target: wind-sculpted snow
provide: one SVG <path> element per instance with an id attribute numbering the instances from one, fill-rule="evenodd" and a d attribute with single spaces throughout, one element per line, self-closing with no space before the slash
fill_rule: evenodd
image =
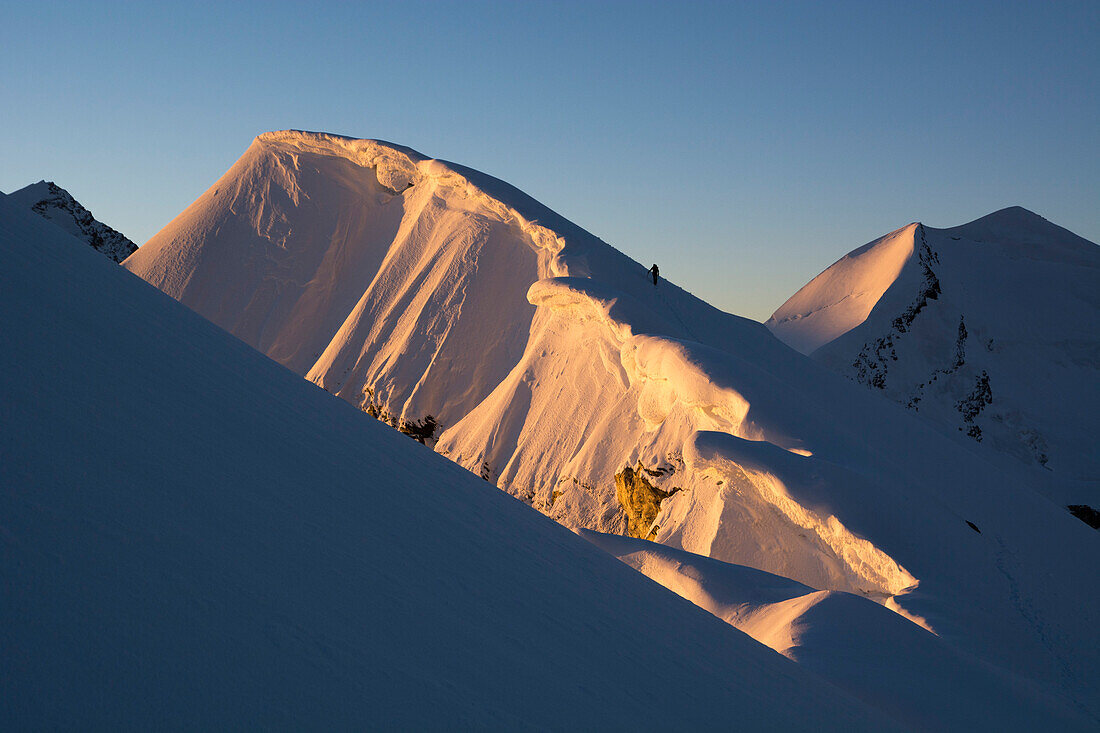
<path id="1" fill-rule="evenodd" d="M 0 314 L 5 322 L 0 362 L 0 717 L 6 730 L 77 729 L 143 730 L 354 729 L 418 730 L 745 729 L 882 730 L 898 725 L 627 568 L 591 545 L 426 449 L 350 408 L 114 266 L 52 225 L 0 199 Z"/>
<path id="2" fill-rule="evenodd" d="M 848 593 L 820 591 L 782 577 L 741 566 L 729 564 L 643 540 L 580 530 L 580 535 L 642 573 L 869 704 L 918 730 L 1087 730 L 1094 726 L 1063 698 L 1004 673 L 952 648 L 948 643 L 869 600 Z"/>
<path id="3" fill-rule="evenodd" d="M 569 527 L 625 534 L 629 524 L 615 484 L 626 468 L 645 479 L 647 501 L 661 505 L 650 526 L 630 529 L 670 546 L 774 573 L 822 590 L 859 593 L 934 629 L 947 644 L 1023 677 L 1058 687 L 1096 714 L 1100 707 L 1092 682 L 1100 658 L 1092 600 L 1100 591 L 1095 573 L 1083 578 L 1063 558 L 1098 558 L 1093 531 L 1022 483 L 905 411 L 788 349 L 761 324 L 720 312 L 664 279 L 653 285 L 646 268 L 511 187 L 486 175 L 384 143 L 297 132 L 262 135 L 223 178 L 124 265 L 270 356 L 357 406 L 401 420 L 439 419 L 435 450 Z M 904 252 L 914 247 L 899 231 L 883 260 L 909 278 Z M 871 278 L 863 309 L 893 301 L 888 278 Z M 628 508 L 634 524 L 654 515 L 647 505 Z M 910 291 L 895 316 L 914 301 Z M 918 326 L 940 301 L 917 316 Z"/>
<path id="4" fill-rule="evenodd" d="M 570 311 L 580 320 L 597 319 L 615 334 L 616 339 L 626 342 L 635 332 L 646 333 L 673 333 L 676 329 L 670 322 L 635 298 L 622 291 L 618 291 L 590 278 L 572 277 L 556 277 L 540 280 L 532 284 L 527 293 L 528 302 L 535 306 L 561 311 Z"/>
<path id="5" fill-rule="evenodd" d="M 830 560 L 838 572 L 852 575 L 850 582 L 869 592 L 892 596 L 917 588 L 918 580 L 871 543 L 852 534 L 837 517 L 826 510 L 816 511 L 811 507 L 826 507 L 837 499 L 834 492 L 845 491 L 856 501 L 860 494 L 868 495 L 875 490 L 873 484 L 855 473 L 816 458 L 796 455 L 765 441 L 749 441 L 724 433 L 698 431 L 685 449 L 685 462 L 696 471 L 730 478 L 743 497 L 758 496 L 761 503 L 780 511 L 791 523 L 814 535 L 820 543 L 819 558 Z M 835 580 L 829 587 L 840 587 L 842 583 Z"/>

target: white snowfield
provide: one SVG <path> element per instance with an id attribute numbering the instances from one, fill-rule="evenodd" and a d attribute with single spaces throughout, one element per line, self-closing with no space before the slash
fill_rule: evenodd
<path id="1" fill-rule="evenodd" d="M 623 534 L 629 528 L 669 546 L 776 574 L 817 589 L 861 594 L 936 632 L 948 646 L 1070 701 L 1095 721 L 1100 715 L 1100 640 L 1096 634 L 1099 548 L 1094 532 L 1011 474 L 888 401 L 824 369 L 776 340 L 763 325 L 719 311 L 666 281 L 653 286 L 645 267 L 501 181 L 388 143 L 292 131 L 263 134 L 216 184 L 123 265 L 278 361 L 365 410 L 413 422 L 432 414 L 441 424 L 434 449 L 569 527 Z M 635 468 L 632 491 L 616 490 L 616 475 Z"/>
<path id="2" fill-rule="evenodd" d="M 318 389 L 0 196 L 0 621 L 0 729 L 214 730 L 273 729 L 788 729 L 867 730 L 896 727 L 887 718 L 657 585 L 489 484 Z"/>
<path id="3" fill-rule="evenodd" d="M 953 648 L 949 643 L 866 598 L 838 591 L 818 591 L 780 576 L 707 558 L 640 539 L 581 530 L 579 534 L 644 574 L 867 703 L 887 713 L 905 725 L 924 730 L 1059 730 L 1090 725 L 1064 702 L 1040 692 L 1018 679 Z"/>
<path id="4" fill-rule="evenodd" d="M 766 324 L 778 338 L 833 370 L 882 393 L 1019 474 L 1060 505 L 1085 504 L 1100 509 L 1100 454 L 1095 445 L 1100 432 L 1100 247 L 1024 209 L 1014 206 L 958 227 L 941 230 L 913 223 L 850 253 L 816 277 L 781 306 Z"/>

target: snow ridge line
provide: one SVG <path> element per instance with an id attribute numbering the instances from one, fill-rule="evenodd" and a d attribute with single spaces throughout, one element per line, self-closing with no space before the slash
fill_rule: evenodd
<path id="1" fill-rule="evenodd" d="M 460 191 L 467 198 L 478 202 L 498 216 L 502 221 L 513 224 L 531 240 L 534 249 L 548 252 L 552 256 L 550 269 L 553 276 L 570 276 L 570 263 L 566 262 L 564 255 L 568 243 L 563 235 L 548 227 L 528 219 L 515 208 L 486 192 L 467 177 L 440 160 L 429 158 L 409 148 L 374 139 L 358 139 L 323 133 L 289 130 L 262 133 L 255 139 L 260 142 L 272 142 L 290 145 L 315 153 L 341 155 L 360 165 L 373 169 L 382 185 L 398 195 L 410 186 L 425 180 Z M 586 270 L 580 262 L 573 262 L 573 270 Z"/>
<path id="2" fill-rule="evenodd" d="M 706 416 L 719 432 L 696 430 L 682 449 L 689 468 L 697 473 L 716 472 L 732 484 L 750 485 L 756 499 L 773 507 L 793 525 L 813 533 L 847 569 L 847 574 L 870 595 L 896 596 L 914 589 L 920 582 L 891 557 L 869 541 L 854 535 L 835 515 L 818 513 L 796 501 L 776 471 L 763 468 L 769 461 L 745 461 L 734 447 L 748 441 L 789 454 L 790 461 L 817 460 L 791 452 L 801 444 L 750 417 L 751 401 L 737 389 L 720 383 L 707 369 L 709 347 L 652 332 L 659 321 L 651 318 L 640 324 L 638 319 L 651 313 L 633 298 L 583 278 L 552 278 L 534 283 L 529 290 L 528 299 L 534 306 L 574 312 L 579 318 L 597 318 L 619 345 L 621 362 L 631 386 L 639 389 L 637 412 L 649 424 L 656 427 L 668 416 L 668 405 L 679 403 Z M 896 602 L 888 607 L 913 620 Z M 717 435 L 727 435 L 732 446 L 713 439 Z"/>
<path id="3" fill-rule="evenodd" d="M 914 250 L 921 273 L 920 287 L 913 300 L 904 311 L 893 319 L 889 333 L 865 343 L 851 365 L 855 373 L 851 378 L 858 383 L 885 390 L 889 361 L 897 361 L 896 342 L 904 334 L 908 333 L 913 322 L 931 300 L 937 300 L 942 291 L 937 277 L 930 264 L 939 262 L 938 255 L 927 243 L 923 224 L 916 223 L 914 235 Z M 919 235 L 919 245 L 915 241 Z"/>
<path id="4" fill-rule="evenodd" d="M 632 384 L 642 383 L 641 390 L 671 391 L 674 400 L 703 412 L 735 437 L 768 442 L 786 450 L 791 441 L 749 419 L 750 401 L 730 386 L 721 386 L 705 368 L 706 357 L 693 353 L 710 347 L 670 336 L 674 331 L 664 318 L 629 295 L 592 279 L 583 258 L 561 233 L 525 217 L 522 213 L 482 188 L 444 162 L 421 155 L 412 149 L 376 140 L 291 130 L 263 133 L 256 141 L 281 143 L 314 153 L 340 155 L 375 171 L 379 183 L 398 196 L 409 187 L 426 180 L 458 192 L 519 229 L 531 242 L 535 250 L 549 253 L 549 277 L 531 284 L 527 299 L 535 306 L 570 310 L 600 319 L 620 346 L 620 360 Z M 811 531 L 834 550 L 855 577 L 862 578 L 878 591 L 892 595 L 916 585 L 917 581 L 872 543 L 853 536 L 833 515 L 823 519 L 796 502 L 785 491 L 776 491 L 765 475 L 754 475 L 752 482 L 761 499 L 772 505 L 793 523 Z M 661 423 L 666 416 L 644 408 L 640 400 L 639 414 L 650 423 Z"/>

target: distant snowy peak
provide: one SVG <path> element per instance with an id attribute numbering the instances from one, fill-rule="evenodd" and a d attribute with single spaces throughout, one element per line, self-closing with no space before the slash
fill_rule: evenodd
<path id="1" fill-rule="evenodd" d="M 41 181 L 9 194 L 9 200 L 34 212 L 57 225 L 114 261 L 119 263 L 138 249 L 137 245 L 116 230 L 98 220 L 68 192 L 51 181 Z"/>
<path id="2" fill-rule="evenodd" d="M 1022 207 L 1012 206 L 995 212 L 963 225 L 945 229 L 937 229 L 915 222 L 871 242 L 847 254 L 812 280 L 775 311 L 765 324 L 778 338 L 805 355 L 835 340 L 864 322 L 888 290 L 927 286 L 934 274 L 930 265 L 938 250 L 928 243 L 933 242 L 940 250 L 953 247 L 952 242 L 965 242 L 957 247 L 976 246 L 975 252 L 991 258 L 1039 261 L 1090 268 L 1100 267 L 1097 245 Z"/>
<path id="3" fill-rule="evenodd" d="M 1097 245 L 1052 222 L 1037 214 L 1019 206 L 1013 206 L 995 212 L 966 224 L 951 228 L 939 230 L 952 241 L 965 240 L 993 245 L 1004 255 L 1021 258 L 1073 263 L 1089 267 L 1097 267 Z"/>
<path id="4" fill-rule="evenodd" d="M 893 286 L 917 251 L 915 235 L 920 224 L 914 223 L 890 233 L 846 255 L 811 281 L 779 308 L 765 324 L 779 339 L 806 355 L 847 332 L 864 321 L 886 291 Z"/>
<path id="5" fill-rule="evenodd" d="M 1100 432 L 1097 406 L 1100 402 L 1100 247 L 1020 207 L 1010 207 L 957 227 L 938 229 L 914 223 L 854 251 L 817 276 L 778 309 L 766 325 L 778 338 L 828 367 L 887 396 L 960 437 L 989 446 L 1039 471 L 1034 478 L 1046 493 L 1064 504 L 1094 504 L 1100 495 L 1100 462 L 1088 438 Z"/>

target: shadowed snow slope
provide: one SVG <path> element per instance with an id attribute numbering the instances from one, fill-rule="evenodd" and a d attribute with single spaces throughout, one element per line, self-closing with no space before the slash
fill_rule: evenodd
<path id="1" fill-rule="evenodd" d="M 662 728 L 869 729 L 885 724 L 879 716 L 742 634 L 650 582 L 574 535 L 430 451 L 382 426 L 251 349 L 36 217 L 0 199 L 0 410 L 0 720 L 11 729 L 487 728 L 616 729 Z"/>
<path id="2" fill-rule="evenodd" d="M 9 194 L 9 202 L 25 208 L 52 222 L 78 239 L 84 242 L 115 262 L 120 262 L 138 249 L 135 244 L 119 232 L 95 219 L 89 211 L 72 197 L 69 193 L 52 182 L 40 181 Z"/>
<path id="3" fill-rule="evenodd" d="M 824 271 L 781 306 L 766 324 L 777 337 L 828 367 L 891 398 L 997 460 L 1009 459 L 1008 469 L 1028 474 L 1033 484 L 1060 504 L 1100 504 L 1100 454 L 1094 446 L 1100 431 L 1100 247 L 1024 209 L 1013 206 L 959 227 L 940 230 L 914 223 L 856 250 Z"/>
<path id="4" fill-rule="evenodd" d="M 1081 704 L 1097 711 L 1096 573 L 1080 573 L 1081 562 L 1095 566 L 1100 550 L 1090 529 L 1016 479 L 887 401 L 837 376 L 778 342 L 761 324 L 720 312 L 665 280 L 654 287 L 645 268 L 502 181 L 386 143 L 300 132 L 263 134 L 215 185 L 123 265 L 298 373 L 372 413 L 412 421 L 433 414 L 442 426 L 434 449 L 568 526 L 653 537 L 664 544 L 781 575 L 816 588 L 859 593 L 921 618 L 953 646 L 1024 676 L 1061 688 Z"/>
<path id="5" fill-rule="evenodd" d="M 673 591 L 907 725 L 926 730 L 986 730 L 1091 729 L 1094 723 L 1073 710 L 1065 701 L 957 651 L 940 638 L 865 598 L 842 592 L 819 591 L 772 574 L 722 562 L 639 539 L 579 530 L 583 537 Z"/>

